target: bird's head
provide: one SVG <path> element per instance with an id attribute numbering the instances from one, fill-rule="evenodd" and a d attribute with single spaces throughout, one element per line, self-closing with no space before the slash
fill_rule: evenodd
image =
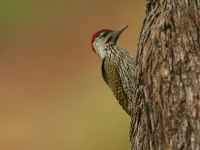
<path id="1" fill-rule="evenodd" d="M 92 47 L 93 51 L 99 55 L 101 59 L 104 59 L 111 50 L 109 47 L 110 46 L 116 45 L 117 40 L 120 35 L 128 26 L 124 26 L 126 27 L 123 27 L 114 31 L 113 31 L 109 29 L 104 29 L 97 32 L 93 34 L 91 42 Z"/>

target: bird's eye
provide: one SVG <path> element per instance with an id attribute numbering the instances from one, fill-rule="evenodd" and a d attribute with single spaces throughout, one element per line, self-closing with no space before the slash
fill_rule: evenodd
<path id="1" fill-rule="evenodd" d="M 107 36 L 107 32 L 104 32 L 100 35 L 103 37 Z"/>

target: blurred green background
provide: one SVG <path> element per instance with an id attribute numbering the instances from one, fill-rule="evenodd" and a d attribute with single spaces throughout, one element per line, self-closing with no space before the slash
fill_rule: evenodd
<path id="1" fill-rule="evenodd" d="M 99 1 L 89 0 L 76 0 L 72 1 L 66 0 L 51 1 L 41 0 L 29 1 L 31 0 L 1 0 L 0 3 L 0 150 L 108 150 L 116 150 L 129 149 L 130 143 L 128 143 L 130 119 L 128 115 L 121 109 L 110 90 L 104 82 L 101 76 L 101 59 L 92 51 L 90 41 L 93 33 L 103 28 L 116 29 L 129 24 L 129 26 L 123 33 L 119 39 L 118 44 L 127 50 L 135 57 L 136 53 L 137 43 L 144 15 L 145 1 L 116 0 L 112 1 L 103 0 Z"/>

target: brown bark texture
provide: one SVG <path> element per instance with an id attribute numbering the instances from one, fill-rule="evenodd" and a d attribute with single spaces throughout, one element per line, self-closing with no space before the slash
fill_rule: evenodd
<path id="1" fill-rule="evenodd" d="M 147 0 L 145 17 L 138 44 L 136 61 L 135 84 L 136 85 L 133 103 L 133 108 L 131 120 L 130 138 L 131 144 L 131 150 L 196 150 L 200 149 L 200 0 Z"/>

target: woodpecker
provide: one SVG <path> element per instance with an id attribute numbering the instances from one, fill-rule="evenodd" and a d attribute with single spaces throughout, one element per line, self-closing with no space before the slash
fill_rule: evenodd
<path id="1" fill-rule="evenodd" d="M 123 109 L 131 116 L 132 100 L 133 93 L 134 87 L 134 79 L 135 63 L 135 59 L 124 49 L 116 45 L 116 43 L 120 35 L 128 26 L 125 26 L 121 28 L 114 31 L 109 29 L 104 29 L 97 32 L 93 34 L 91 42 L 93 52 L 94 51 L 101 58 L 102 62 L 101 70 L 102 72 L 102 76 L 104 80 L 109 87 L 111 89 L 117 100 Z"/>

